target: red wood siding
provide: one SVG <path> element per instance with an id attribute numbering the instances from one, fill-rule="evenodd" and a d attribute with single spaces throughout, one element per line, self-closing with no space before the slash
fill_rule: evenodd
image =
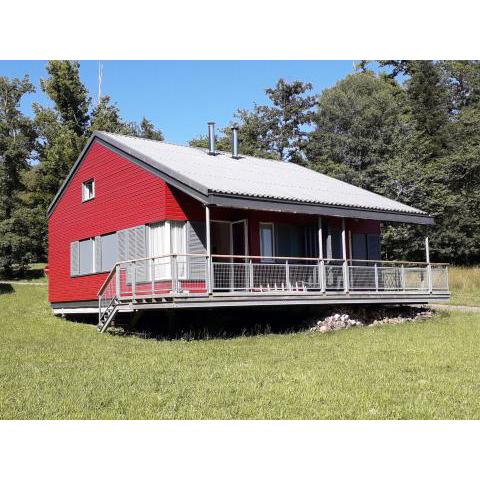
<path id="1" fill-rule="evenodd" d="M 199 202 L 170 188 L 163 180 L 98 143 L 93 143 L 55 208 L 49 220 L 49 302 L 67 302 L 97 299 L 97 292 L 108 274 L 96 274 L 70 278 L 70 242 L 76 241 L 139 225 L 168 219 L 183 220 L 189 215 L 196 216 L 202 208 Z M 91 178 L 95 179 L 95 199 L 82 203 L 81 183 Z"/>

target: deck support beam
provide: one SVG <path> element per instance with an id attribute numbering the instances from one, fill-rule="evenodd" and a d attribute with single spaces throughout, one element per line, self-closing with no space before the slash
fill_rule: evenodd
<path id="1" fill-rule="evenodd" d="M 210 207 L 207 205 L 205 205 L 205 212 L 206 234 L 206 240 L 207 262 L 207 293 L 210 294 L 212 293 L 212 272 L 211 249 L 211 244 L 210 211 Z"/>

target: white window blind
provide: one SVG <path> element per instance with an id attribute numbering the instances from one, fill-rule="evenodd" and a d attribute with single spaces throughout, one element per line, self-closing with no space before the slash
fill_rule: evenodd
<path id="1" fill-rule="evenodd" d="M 159 223 L 150 225 L 149 232 L 150 230 L 149 245 L 150 249 L 149 256 L 158 257 L 165 255 L 176 254 L 181 256 L 178 259 L 178 273 L 180 277 L 184 277 L 186 270 L 186 258 L 181 255 L 186 253 L 186 222 L 180 221 L 165 221 Z M 171 261 L 170 257 L 154 259 L 155 279 L 171 278 Z"/>
<path id="2" fill-rule="evenodd" d="M 261 256 L 266 258 L 261 261 L 266 261 L 270 259 L 270 258 L 274 256 L 274 227 L 272 223 L 260 223 L 260 244 Z"/>

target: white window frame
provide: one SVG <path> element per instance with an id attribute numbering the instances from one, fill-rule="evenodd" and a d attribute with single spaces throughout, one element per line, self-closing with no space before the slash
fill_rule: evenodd
<path id="1" fill-rule="evenodd" d="M 271 263 L 273 260 L 275 256 L 275 224 L 272 222 L 259 222 L 259 226 L 260 248 L 260 256 L 262 257 L 260 261 L 263 263 Z M 269 226 L 271 230 L 272 234 L 272 246 L 271 244 L 272 255 L 273 256 L 269 257 L 263 255 L 263 251 L 262 244 L 263 244 L 262 237 L 262 227 L 264 227 L 265 226 Z"/>
<path id="2" fill-rule="evenodd" d="M 164 237 L 162 240 L 165 252 L 161 255 L 171 255 L 175 254 L 181 257 L 183 254 L 185 261 L 183 269 L 180 264 L 179 272 L 180 272 L 178 279 L 186 279 L 187 277 L 186 259 L 187 247 L 187 222 L 182 220 L 163 220 L 165 221 L 156 222 L 148 225 L 149 235 L 149 240 L 148 244 L 149 252 L 149 257 L 155 256 L 152 251 L 153 241 L 153 236 L 155 231 L 155 227 L 159 227 L 163 225 L 164 229 Z M 182 228 L 183 244 L 185 248 L 185 252 L 173 252 L 172 243 L 172 223 L 182 224 Z M 171 263 L 166 264 L 160 259 L 156 261 L 154 259 L 154 265 L 164 265 L 161 273 L 157 273 L 157 267 L 155 270 L 155 281 L 172 279 Z"/>
<path id="3" fill-rule="evenodd" d="M 95 181 L 92 177 L 92 179 L 87 180 L 82 183 L 82 202 L 86 202 L 91 200 L 95 198 Z M 91 184 L 92 188 L 91 189 L 91 195 L 89 189 L 87 185 Z"/>

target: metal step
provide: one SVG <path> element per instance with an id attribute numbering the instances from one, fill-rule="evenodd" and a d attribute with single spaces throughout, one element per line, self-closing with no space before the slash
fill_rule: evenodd
<path id="1" fill-rule="evenodd" d="M 104 333 L 115 317 L 119 309 L 119 303 L 115 303 L 111 305 L 113 306 L 108 307 L 103 314 L 100 319 L 98 324 L 97 325 L 97 331 L 100 333 Z"/>

